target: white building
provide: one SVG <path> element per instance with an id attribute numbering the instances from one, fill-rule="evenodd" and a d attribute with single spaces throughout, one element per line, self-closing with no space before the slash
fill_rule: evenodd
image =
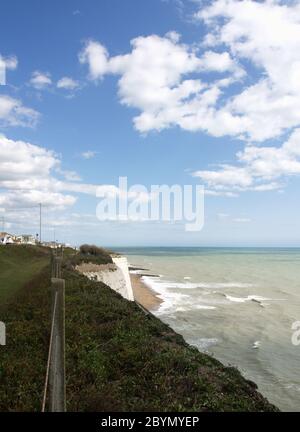
<path id="1" fill-rule="evenodd" d="M 55 249 L 65 247 L 65 244 L 63 243 L 56 242 L 50 241 L 52 242 L 43 242 L 42 245 L 46 247 L 50 247 L 51 249 Z"/>
<path id="2" fill-rule="evenodd" d="M 29 235 L 25 234 L 27 235 L 19 235 L 15 236 L 15 242 L 18 244 L 26 244 L 35 245 L 36 243 L 36 239 L 33 235 Z"/>
<path id="3" fill-rule="evenodd" d="M 0 232 L 0 244 L 4 245 L 8 244 L 12 244 L 14 243 L 14 239 L 13 235 L 10 234 L 6 232 Z"/>

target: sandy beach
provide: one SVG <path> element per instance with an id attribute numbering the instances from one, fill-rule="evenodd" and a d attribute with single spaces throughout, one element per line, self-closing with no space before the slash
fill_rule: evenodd
<path id="1" fill-rule="evenodd" d="M 154 291 L 153 291 L 143 283 L 140 275 L 134 274 L 130 274 L 131 282 L 133 291 L 134 299 L 147 309 L 151 311 L 156 310 L 162 302 L 160 298 L 159 299 Z"/>

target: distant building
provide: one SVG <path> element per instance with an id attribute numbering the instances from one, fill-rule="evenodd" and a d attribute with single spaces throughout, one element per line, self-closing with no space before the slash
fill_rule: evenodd
<path id="1" fill-rule="evenodd" d="M 63 243 L 55 242 L 51 241 L 53 242 L 43 242 L 42 245 L 46 247 L 49 247 L 53 249 L 64 247 L 65 247 L 65 244 Z"/>
<path id="2" fill-rule="evenodd" d="M 15 243 L 20 244 L 25 244 L 34 245 L 36 244 L 36 240 L 35 236 L 29 234 L 25 234 L 23 235 L 19 235 L 15 236 Z"/>
<path id="3" fill-rule="evenodd" d="M 6 245 L 9 244 L 14 244 L 14 236 L 6 232 L 0 232 L 0 244 Z"/>

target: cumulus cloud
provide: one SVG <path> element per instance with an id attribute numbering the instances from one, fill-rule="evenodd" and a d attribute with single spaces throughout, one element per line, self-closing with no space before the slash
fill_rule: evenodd
<path id="1" fill-rule="evenodd" d="M 87 63 L 89 66 L 90 79 L 95 80 L 102 78 L 104 74 L 108 71 L 108 53 L 105 47 L 101 44 L 93 40 L 89 40 L 85 45 L 84 49 L 80 52 L 79 57 L 79 61 L 83 64 Z"/>
<path id="2" fill-rule="evenodd" d="M 0 54 L 0 69 L 4 68 L 8 70 L 14 70 L 17 68 L 18 64 L 18 60 L 16 56 L 12 56 L 4 57 Z"/>
<path id="3" fill-rule="evenodd" d="M 180 36 L 175 32 L 169 32 L 163 37 L 155 35 L 144 37 L 137 37 L 131 41 L 132 51 L 127 54 L 110 57 L 107 50 L 99 41 L 88 41 L 79 55 L 80 63 L 88 65 L 90 79 L 96 81 L 102 79 L 105 74 L 114 74 L 120 76 L 118 83 L 118 92 L 121 103 L 127 106 L 139 109 L 142 113 L 134 119 L 134 126 L 141 132 L 164 129 L 173 125 L 178 125 L 184 129 L 206 129 L 209 122 L 204 118 L 213 116 L 208 114 L 216 104 L 222 92 L 225 82 L 219 79 L 224 73 L 231 82 L 238 80 L 244 75 L 242 68 L 231 56 L 228 52 L 220 52 L 209 50 L 198 56 L 195 49 L 179 42 Z M 213 72 L 220 76 L 213 82 L 206 82 L 201 79 L 201 75 L 209 72 Z M 195 122 L 195 116 L 199 117 Z"/>
<path id="4" fill-rule="evenodd" d="M 74 90 L 78 88 L 79 86 L 79 82 L 69 77 L 62 77 L 57 83 L 57 88 L 62 89 L 70 90 Z"/>
<path id="5" fill-rule="evenodd" d="M 248 61 L 256 68 L 257 78 L 253 85 L 247 86 L 227 103 L 226 109 L 233 117 L 238 120 L 240 132 L 253 140 L 261 141 L 278 136 L 287 129 L 300 125 L 300 113 L 298 107 L 298 102 L 300 94 L 300 83 L 299 79 L 300 67 L 300 5 L 298 1 L 285 4 L 274 0 L 260 2 L 249 0 L 240 1 L 236 0 L 217 0 L 198 12 L 196 17 L 206 23 L 212 31 L 206 35 L 206 43 L 211 47 L 226 46 L 231 55 L 240 59 Z"/>
<path id="6" fill-rule="evenodd" d="M 72 205 L 77 201 L 77 193 L 89 194 L 96 196 L 97 186 L 80 183 L 80 177 L 73 171 L 66 171 L 61 168 L 61 161 L 57 154 L 51 150 L 19 140 L 18 141 L 12 140 L 3 135 L 0 135 L 0 207 L 10 208 L 31 207 L 41 203 L 45 206 L 62 209 Z M 61 181 L 57 175 L 61 175 L 65 178 Z"/>
<path id="7" fill-rule="evenodd" d="M 57 89 L 61 89 L 69 91 L 73 91 L 78 89 L 80 87 L 80 83 L 76 80 L 68 76 L 64 76 L 55 83 L 53 83 L 50 73 L 46 72 L 46 73 L 38 71 L 33 71 L 30 81 L 30 85 L 34 87 L 34 88 L 38 90 L 42 90 L 52 88 L 55 84 Z"/>
<path id="8" fill-rule="evenodd" d="M 70 195 L 64 195 L 57 191 L 53 184 L 52 171 L 60 165 L 60 161 L 52 151 L 26 142 L 11 140 L 2 135 L 0 138 L 0 206 L 5 207 L 15 207 L 32 206 L 41 202 L 45 205 L 51 205 L 57 207 L 62 207 L 70 205 L 74 203 L 76 198 Z"/>
<path id="9" fill-rule="evenodd" d="M 15 126 L 34 127 L 39 119 L 39 113 L 36 111 L 23 105 L 23 103 L 19 100 L 6 95 L 0 95 L 0 126 Z"/>
<path id="10" fill-rule="evenodd" d="M 228 52 L 219 53 L 212 51 L 205 51 L 201 59 L 201 66 L 202 70 L 207 72 L 212 71 L 218 72 L 222 73 L 230 71 L 235 78 L 241 78 L 245 75 L 245 71 L 240 67 L 238 67 L 236 63 Z"/>
<path id="11" fill-rule="evenodd" d="M 194 172 L 193 176 L 199 178 L 206 184 L 208 188 L 217 192 L 236 191 L 234 192 L 249 191 L 267 191 L 280 189 L 284 186 L 285 178 L 289 176 L 300 175 L 300 129 L 298 128 L 292 132 L 288 139 L 280 147 L 270 146 L 264 146 L 260 147 L 253 145 L 246 146 L 244 150 L 237 153 L 237 165 L 220 165 L 218 170 L 202 170 Z"/>
<path id="12" fill-rule="evenodd" d="M 47 72 L 46 73 L 38 71 L 34 71 L 32 74 L 30 81 L 30 84 L 35 88 L 39 90 L 45 89 L 45 88 L 49 87 L 52 83 L 51 75 Z"/>
<path id="13" fill-rule="evenodd" d="M 0 173 L 0 177 L 1 181 L 6 180 L 12 180 L 17 179 L 48 177 L 52 169 L 60 163 L 52 151 L 21 141 L 17 141 L 11 140 L 2 135 L 0 138 L 1 145 L 0 149 L 1 153 L 0 162 L 1 166 Z"/>

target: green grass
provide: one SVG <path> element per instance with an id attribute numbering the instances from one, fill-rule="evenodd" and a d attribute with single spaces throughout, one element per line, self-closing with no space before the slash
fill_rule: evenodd
<path id="1" fill-rule="evenodd" d="M 41 407 L 47 360 L 50 328 L 50 267 L 45 267 L 12 296 L 7 304 L 0 306 L 0 320 L 6 323 L 6 346 L 0 346 L 0 412 L 13 411 L 40 411 Z"/>
<path id="2" fill-rule="evenodd" d="M 0 320 L 6 323 L 7 338 L 7 346 L 0 346 L 0 411 L 40 411 L 48 351 L 50 320 L 50 295 L 49 291 L 50 279 L 50 253 L 48 249 L 35 246 L 11 245 L 7 246 L 0 246 Z"/>
<path id="3" fill-rule="evenodd" d="M 49 254 L 48 250 L 36 246 L 10 245 L 0 245 L 0 302 L 6 301 L 25 285 L 49 263 Z"/>

